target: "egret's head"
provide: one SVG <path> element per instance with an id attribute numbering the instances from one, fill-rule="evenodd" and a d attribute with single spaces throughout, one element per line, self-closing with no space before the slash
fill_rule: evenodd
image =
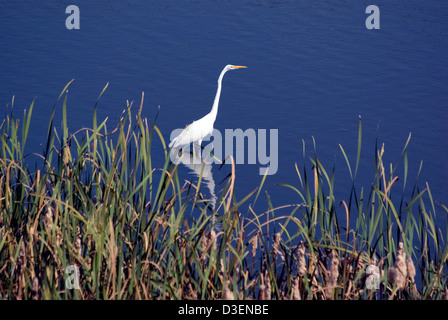
<path id="1" fill-rule="evenodd" d="M 247 68 L 246 66 L 230 65 L 227 65 L 226 68 L 228 70 L 234 70 L 238 69 Z"/>

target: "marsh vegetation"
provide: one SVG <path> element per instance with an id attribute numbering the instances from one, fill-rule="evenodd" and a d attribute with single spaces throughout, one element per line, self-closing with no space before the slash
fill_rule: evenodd
<path id="1" fill-rule="evenodd" d="M 238 200 L 234 192 L 237 173 L 232 158 L 226 159 L 228 176 L 221 184 L 213 205 L 201 190 L 202 180 L 180 181 L 178 167 L 170 162 L 163 136 L 154 119 L 142 118 L 143 100 L 136 107 L 130 103 L 118 122 L 110 128 L 108 119 L 98 124 L 95 105 L 92 127 L 69 134 L 66 112 L 68 83 L 62 92 L 50 116 L 44 152 L 31 164 L 26 150 L 26 143 L 33 110 L 33 104 L 18 119 L 12 110 L 1 122 L 0 195 L 0 299 L 447 299 L 447 229 L 436 224 L 436 213 L 446 218 L 448 207 L 433 200 L 430 185 L 408 179 L 407 140 L 398 164 L 390 165 L 383 162 L 385 147 L 377 143 L 372 161 L 375 172 L 371 188 L 358 187 L 355 182 L 361 156 L 362 122 L 359 121 L 357 155 L 352 160 L 340 146 L 352 182 L 351 191 L 342 199 L 335 196 L 334 179 L 336 167 L 327 170 L 316 155 L 306 158 L 296 165 L 297 185 L 279 185 L 295 192 L 298 197 L 280 207 L 269 205 L 262 211 L 256 211 L 254 205 L 263 195 L 263 176 L 257 189 L 248 191 L 246 197 Z M 67 288 L 67 269 L 75 265 L 79 271 L 78 288 Z M 165 154 L 165 164 L 156 167 L 150 156 L 156 152 Z M 54 124 L 54 114 L 62 109 L 62 124 L 60 128 Z M 397 183 L 398 177 L 407 188 L 405 193 Z"/>

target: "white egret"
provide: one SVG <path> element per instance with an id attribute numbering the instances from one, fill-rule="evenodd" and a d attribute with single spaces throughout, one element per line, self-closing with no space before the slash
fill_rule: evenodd
<path id="1" fill-rule="evenodd" d="M 226 72 L 230 70 L 234 70 L 244 68 L 248 68 L 244 66 L 226 65 L 222 71 L 218 79 L 218 86 L 216 94 L 212 108 L 210 112 L 206 115 L 200 119 L 193 122 L 184 128 L 180 134 L 170 141 L 169 148 L 178 148 L 193 143 L 193 144 L 197 143 L 200 149 L 200 147 L 203 139 L 207 136 L 212 134 L 213 130 L 213 126 L 217 116 L 218 108 L 221 92 L 222 80 Z"/>

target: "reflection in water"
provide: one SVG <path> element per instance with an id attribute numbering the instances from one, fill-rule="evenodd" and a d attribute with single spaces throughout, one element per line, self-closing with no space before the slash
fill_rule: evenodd
<path id="1" fill-rule="evenodd" d="M 171 153 L 171 160 L 175 159 L 175 164 L 180 163 L 189 169 L 198 177 L 202 176 L 202 180 L 205 181 L 206 185 L 209 190 L 210 194 L 210 200 L 211 208 L 215 209 L 217 198 L 215 194 L 215 182 L 213 178 L 211 161 L 209 161 L 208 157 L 202 157 L 200 152 L 195 149 L 193 153 L 184 149 L 180 153 L 178 148 L 174 148 L 170 151 Z"/>

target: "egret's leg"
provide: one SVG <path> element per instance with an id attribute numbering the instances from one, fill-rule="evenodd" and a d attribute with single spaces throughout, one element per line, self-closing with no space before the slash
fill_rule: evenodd
<path id="1" fill-rule="evenodd" d="M 201 151 L 202 151 L 201 148 L 202 139 L 201 138 L 198 142 L 197 146 L 198 148 L 198 153 L 199 151 L 198 155 L 198 158 L 202 158 Z"/>
<path id="2" fill-rule="evenodd" d="M 196 143 L 193 142 L 192 145 L 192 151 L 193 157 L 195 157 L 197 153 L 197 150 Z"/>

